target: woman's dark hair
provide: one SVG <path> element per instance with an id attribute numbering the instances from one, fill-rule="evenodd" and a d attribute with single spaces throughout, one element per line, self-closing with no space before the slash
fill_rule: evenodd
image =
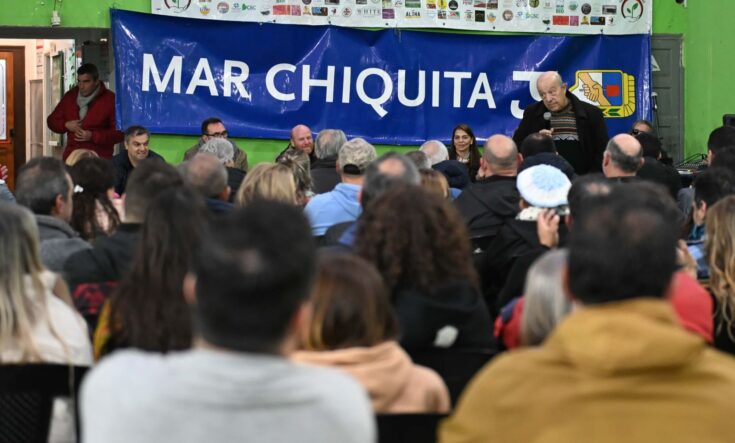
<path id="1" fill-rule="evenodd" d="M 469 238 L 463 221 L 451 202 L 416 186 L 391 188 L 368 205 L 359 220 L 356 241 L 356 252 L 375 266 L 382 276 L 391 294 L 407 289 L 417 289 L 429 294 L 442 284 L 452 281 L 469 281 L 473 286 L 477 286 L 477 278 L 471 259 Z"/>
<path id="2" fill-rule="evenodd" d="M 471 142 L 469 149 L 469 162 L 467 165 L 471 182 L 474 182 L 480 167 L 480 162 L 481 154 L 478 148 L 477 141 L 473 131 L 467 124 L 459 124 L 453 129 L 450 143 L 448 147 L 449 159 L 452 160 L 457 160 L 457 152 L 454 146 L 454 136 L 458 130 L 462 130 L 470 136 Z"/>
<path id="3" fill-rule="evenodd" d="M 110 340 L 105 351 L 123 347 L 132 347 L 150 351 L 164 352 L 189 348 L 191 344 L 192 328 L 189 309 L 183 297 L 183 281 L 198 254 L 208 221 L 207 208 L 202 196 L 187 188 L 175 188 L 162 192 L 148 208 L 130 270 L 111 299 L 110 324 Z"/>
<path id="4" fill-rule="evenodd" d="M 73 211 L 70 224 L 80 235 L 84 239 L 89 241 L 95 239 L 98 235 L 112 232 L 120 223 L 120 218 L 108 195 L 108 191 L 114 187 L 115 173 L 112 165 L 109 160 L 93 157 L 81 159 L 70 168 L 70 174 L 75 187 L 80 187 L 82 191 L 73 193 Z M 98 216 L 98 207 L 102 214 L 102 219 L 107 219 L 106 227 L 101 224 L 101 220 Z"/>
<path id="5" fill-rule="evenodd" d="M 310 298 L 312 316 L 303 338 L 305 350 L 322 351 L 356 347 L 370 347 L 396 338 L 398 331 L 397 321 L 381 276 L 373 266 L 362 258 L 350 254 L 338 253 L 329 253 L 319 257 L 317 279 Z"/>

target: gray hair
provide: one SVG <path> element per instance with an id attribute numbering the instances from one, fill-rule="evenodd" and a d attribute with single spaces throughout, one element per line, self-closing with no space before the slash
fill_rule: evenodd
<path id="1" fill-rule="evenodd" d="M 606 152 L 608 152 L 613 163 L 623 171 L 630 173 L 635 173 L 640 168 L 642 163 L 643 150 L 639 144 L 639 149 L 635 155 L 629 155 L 625 153 L 617 142 L 616 143 L 613 136 L 609 141 L 606 147 Z"/>
<path id="2" fill-rule="evenodd" d="M 216 197 L 226 188 L 228 176 L 226 168 L 215 155 L 204 152 L 199 152 L 190 160 L 179 165 L 178 169 L 183 179 L 184 183 L 205 197 L 210 198 Z"/>
<path id="3" fill-rule="evenodd" d="M 420 150 L 426 154 L 429 159 L 432 166 L 436 164 L 449 159 L 448 149 L 444 143 L 438 140 L 429 140 L 421 145 Z"/>
<path id="4" fill-rule="evenodd" d="M 345 143 L 340 149 L 338 155 L 338 163 L 343 172 L 345 167 L 353 164 L 356 168 L 355 173 L 359 172 L 359 174 L 351 174 L 351 172 L 345 172 L 352 175 L 362 175 L 365 171 L 368 165 L 377 158 L 377 154 L 375 148 L 365 140 L 361 138 L 355 138 Z"/>
<path id="5" fill-rule="evenodd" d="M 220 163 L 224 164 L 234 159 L 234 148 L 231 142 L 223 138 L 216 138 L 212 137 L 199 148 L 198 152 L 203 153 L 208 153 L 216 156 Z"/>
<path id="6" fill-rule="evenodd" d="M 403 155 L 394 152 L 390 152 L 385 154 L 369 165 L 365 173 L 365 178 L 362 189 L 361 200 L 362 207 L 365 207 L 368 202 L 376 198 L 391 188 L 401 185 L 411 185 L 420 186 L 421 182 L 421 177 L 417 167 Z"/>
<path id="7" fill-rule="evenodd" d="M 562 284 L 562 270 L 567 261 L 568 252 L 564 249 L 558 249 L 547 253 L 540 257 L 530 268 L 526 278 L 524 292 L 524 303 L 520 328 L 522 343 L 527 346 L 540 345 L 553 329 L 571 312 L 572 304 L 564 292 Z"/>
<path id="8" fill-rule="evenodd" d="M 55 206 L 56 197 L 60 195 L 65 202 L 68 196 L 70 177 L 63 162 L 51 157 L 37 157 L 32 159 L 21 168 L 18 175 L 16 184 L 15 195 L 17 203 L 29 208 L 33 213 L 41 215 L 51 215 L 52 211 Z"/>
<path id="9" fill-rule="evenodd" d="M 315 154 L 318 159 L 322 159 L 330 157 L 336 157 L 340 148 L 346 143 L 347 139 L 345 134 L 342 130 L 336 129 L 324 129 L 318 133 L 315 142 Z"/>
<path id="10" fill-rule="evenodd" d="M 414 163 L 416 167 L 420 170 L 427 170 L 431 169 L 432 164 L 428 156 L 423 152 L 419 150 L 416 150 L 405 153 L 406 158 L 407 158 Z"/>

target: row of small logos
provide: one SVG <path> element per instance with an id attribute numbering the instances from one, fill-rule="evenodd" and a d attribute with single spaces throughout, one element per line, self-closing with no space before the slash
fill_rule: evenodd
<path id="1" fill-rule="evenodd" d="M 614 25 L 619 5 L 596 5 L 595 15 L 590 15 L 593 11 L 592 5 L 584 2 L 581 6 L 574 0 L 565 5 L 564 0 L 557 0 L 554 17 L 547 13 L 532 11 L 539 6 L 540 0 L 515 0 L 515 8 L 503 10 L 501 17 L 508 22 L 515 18 L 523 20 L 540 19 L 546 24 L 573 26 L 586 25 Z M 199 0 L 199 11 L 205 17 L 214 9 L 221 15 L 225 14 L 260 10 L 265 16 L 271 12 L 266 1 L 259 7 L 255 5 L 235 2 L 231 4 L 225 1 L 218 2 L 215 6 L 211 0 Z M 465 9 L 464 14 L 473 13 L 475 22 L 481 15 L 494 22 L 497 17 L 495 12 L 499 7 L 499 2 L 509 3 L 507 0 L 461 0 L 463 5 L 473 7 L 475 11 Z M 374 4 L 383 3 L 383 9 L 400 8 L 404 6 L 403 0 L 340 0 L 300 0 L 306 6 L 316 3 L 323 3 L 328 11 L 330 6 L 339 6 L 341 1 L 358 5 L 367 5 L 369 1 Z M 324 15 L 321 6 L 305 7 L 296 9 L 293 5 L 283 4 L 288 0 L 276 0 L 272 11 L 274 15 Z M 625 14 L 626 2 L 632 1 L 642 2 L 642 0 L 623 0 L 621 7 L 621 16 L 631 22 L 640 18 L 643 8 L 641 3 L 634 3 L 635 8 L 627 6 L 628 15 Z M 458 0 L 425 0 L 427 9 L 448 9 L 456 13 L 460 6 Z M 170 0 L 166 0 L 166 6 L 175 11 L 182 12 L 188 8 L 190 2 L 169 5 Z M 405 8 L 422 8 L 422 0 L 405 0 Z M 564 15 L 565 7 L 573 12 L 579 9 L 582 15 Z M 343 16 L 350 16 L 352 11 L 351 7 L 343 7 L 341 11 Z M 552 1 L 545 1 L 543 9 L 551 9 Z M 437 16 L 443 15 L 449 18 L 457 18 L 458 14 L 437 14 Z M 480 15 L 477 9 L 486 9 L 491 11 Z M 416 17 L 416 14 L 407 12 L 407 16 Z M 521 10 L 512 10 L 516 8 L 524 8 Z M 632 9 L 636 10 L 631 14 Z"/>
<path id="2" fill-rule="evenodd" d="M 380 18 L 388 20 L 396 19 L 400 16 L 394 8 L 356 8 L 344 7 L 340 9 L 332 7 L 316 6 L 282 5 L 273 5 L 272 10 L 274 16 L 313 16 L 332 17 L 336 16 L 349 17 L 354 15 L 361 18 Z M 424 11 L 418 10 L 405 10 L 404 14 L 405 19 L 416 19 L 461 20 L 463 15 L 466 22 L 482 22 L 495 23 L 499 18 L 495 13 L 482 10 L 469 10 L 461 11 L 433 10 L 429 9 Z M 587 17 L 555 15 L 549 18 L 545 18 L 540 21 L 545 25 L 554 26 L 614 26 L 614 17 L 595 16 Z M 516 15 L 511 12 L 502 14 L 502 19 L 507 22 L 512 21 Z"/>

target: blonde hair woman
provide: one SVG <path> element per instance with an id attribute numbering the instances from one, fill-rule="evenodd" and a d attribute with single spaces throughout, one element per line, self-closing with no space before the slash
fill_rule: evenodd
<path id="1" fill-rule="evenodd" d="M 729 196 L 719 201 L 707 210 L 706 221 L 706 254 L 710 272 L 709 289 L 713 297 L 714 305 L 714 344 L 717 349 L 735 356 L 735 196 Z"/>
<path id="2" fill-rule="evenodd" d="M 45 269 L 41 263 L 38 242 L 38 232 L 34 216 L 26 209 L 17 205 L 0 203 L 0 294 L 0 363 L 54 363 L 80 365 L 92 365 L 92 351 L 85 322 L 72 306 L 66 285 L 57 275 Z M 74 430 L 73 409 L 67 400 L 55 401 L 50 441 L 62 441 L 72 439 Z"/>
<path id="3" fill-rule="evenodd" d="M 244 206 L 256 199 L 264 199 L 277 201 L 294 204 L 298 202 L 297 198 L 296 187 L 294 176 L 290 168 L 281 164 L 265 163 L 261 163 L 252 168 L 243 182 L 235 197 L 235 203 L 239 206 Z"/>
<path id="4" fill-rule="evenodd" d="M 66 158 L 65 164 L 70 167 L 74 165 L 83 159 L 88 158 L 99 158 L 99 155 L 95 151 L 88 149 L 76 149 Z"/>

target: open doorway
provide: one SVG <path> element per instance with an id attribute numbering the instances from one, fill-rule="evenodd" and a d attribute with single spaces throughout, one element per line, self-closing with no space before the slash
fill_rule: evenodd
<path id="1" fill-rule="evenodd" d="M 109 86 L 112 79 L 111 55 L 108 47 L 109 29 L 64 28 L 0 27 L 0 120 L 0 164 L 7 166 L 9 171 L 8 186 L 13 189 L 17 170 L 30 158 L 43 155 L 60 157 L 65 143 L 64 136 L 49 130 L 46 124 L 46 118 L 54 109 L 65 92 L 76 85 L 76 69 L 83 63 L 93 63 L 98 66 L 101 80 Z"/>

